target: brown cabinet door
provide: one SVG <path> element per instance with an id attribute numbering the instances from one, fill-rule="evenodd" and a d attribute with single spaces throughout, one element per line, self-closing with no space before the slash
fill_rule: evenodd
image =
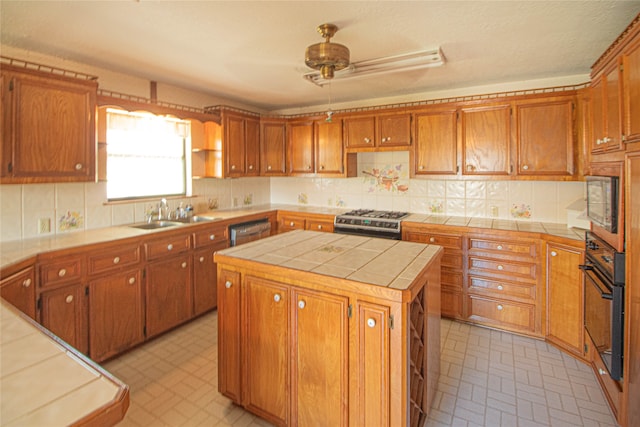
<path id="1" fill-rule="evenodd" d="M 151 337 L 173 328 L 191 317 L 193 304 L 192 297 L 191 254 L 184 254 L 147 265 L 146 290 L 146 314 L 147 336 Z"/>
<path id="2" fill-rule="evenodd" d="M 345 148 L 362 148 L 367 147 L 372 149 L 375 145 L 375 140 L 376 136 L 375 131 L 375 116 L 369 116 L 365 117 L 360 117 L 348 118 L 344 120 L 344 126 Z"/>
<path id="3" fill-rule="evenodd" d="M 244 310 L 243 314 L 245 331 L 242 335 L 243 348 L 249 349 L 244 356 L 244 370 L 243 375 L 244 385 L 243 401 L 248 409 L 277 425 L 288 425 L 290 395 L 289 390 L 289 326 L 288 321 L 290 304 L 289 289 L 286 285 L 256 277 L 246 276 L 244 281 L 242 294 Z"/>
<path id="4" fill-rule="evenodd" d="M 389 426 L 389 404 L 390 396 L 389 381 L 390 364 L 389 360 L 390 346 L 389 326 L 387 322 L 390 316 L 390 311 L 389 307 L 360 301 L 357 305 L 358 327 L 358 343 L 357 347 L 359 400 L 357 413 L 358 417 L 357 425 L 366 426 Z"/>
<path id="5" fill-rule="evenodd" d="M 142 270 L 134 269 L 109 275 L 89 282 L 90 357 L 97 362 L 102 361 L 144 341 L 144 329 L 145 323 Z"/>
<path id="6" fill-rule="evenodd" d="M 227 151 L 226 155 L 227 165 L 226 176 L 231 177 L 239 177 L 245 175 L 245 161 L 246 157 L 245 146 L 245 119 L 233 116 L 227 116 L 224 123 L 225 129 L 225 147 Z"/>
<path id="7" fill-rule="evenodd" d="M 583 276 L 577 265 L 582 264 L 584 256 L 584 250 L 548 243 L 547 251 L 547 339 L 576 355 L 583 357 L 584 337 L 583 288 Z"/>
<path id="8" fill-rule="evenodd" d="M 241 292 L 240 273 L 226 270 L 222 270 L 218 277 L 217 291 L 218 297 L 218 391 L 235 402 L 241 402 L 241 326 L 240 296 Z"/>
<path id="9" fill-rule="evenodd" d="M 217 294 L 216 290 L 217 276 L 217 266 L 213 259 L 213 254 L 217 251 L 227 247 L 226 241 L 215 246 L 194 251 L 193 258 L 194 267 L 193 286 L 194 315 L 198 315 L 217 307 Z"/>
<path id="10" fill-rule="evenodd" d="M 245 126 L 245 145 L 246 165 L 245 176 L 259 176 L 260 154 L 260 124 L 259 120 L 251 119 L 246 119 Z"/>
<path id="11" fill-rule="evenodd" d="M 348 426 L 349 391 L 348 386 L 348 325 L 347 316 L 348 298 L 339 296 L 299 289 L 293 289 L 292 296 L 292 359 L 292 382 L 291 386 L 292 406 L 292 423 L 302 426 Z"/>
<path id="12" fill-rule="evenodd" d="M 429 113 L 422 113 L 416 114 L 416 138 L 413 167 L 415 175 L 428 175 L 435 174 L 454 175 L 458 172 L 457 145 L 457 114 L 455 110 L 439 111 Z"/>
<path id="13" fill-rule="evenodd" d="M 622 73 L 623 111 L 623 134 L 627 143 L 640 141 L 640 37 L 637 37 L 634 43 L 628 46 L 622 57 L 622 63 L 623 69 Z"/>
<path id="14" fill-rule="evenodd" d="M 84 84 L 26 74 L 14 73 L 8 83 L 11 94 L 11 121 L 2 125 L 11 127 L 11 158 L 3 159 L 7 164 L 2 166 L 8 169 L 10 175 L 15 178 L 44 182 L 48 181 L 90 181 L 95 179 L 95 133 L 96 83 Z"/>
<path id="15" fill-rule="evenodd" d="M 515 105 L 516 115 L 516 134 L 518 162 L 517 174 L 522 175 L 552 175 L 569 176 L 573 175 L 574 167 L 573 150 L 574 146 L 573 117 L 573 98 L 569 98 L 533 103 L 519 103 Z"/>
<path id="16" fill-rule="evenodd" d="M 82 353 L 88 354 L 88 326 L 86 286 L 77 284 L 50 291 L 43 292 L 40 296 L 41 311 L 40 318 L 42 325 L 64 341 L 75 348 Z"/>
<path id="17" fill-rule="evenodd" d="M 269 123 L 262 123 L 262 129 L 261 136 L 262 140 L 261 149 L 261 174 L 265 176 L 281 176 L 286 175 L 286 134 L 285 130 L 286 126 L 284 122 Z"/>
<path id="18" fill-rule="evenodd" d="M 591 146 L 591 153 L 596 153 L 604 151 L 605 147 L 602 142 L 606 132 L 605 113 L 605 104 L 604 100 L 605 94 L 605 81 L 603 77 L 598 78 L 593 80 L 590 88 L 591 98 L 592 131 Z"/>
<path id="19" fill-rule="evenodd" d="M 319 174 L 336 175 L 341 175 L 344 171 L 342 131 L 342 120 L 334 120 L 332 123 L 324 122 L 315 122 L 315 150 L 316 168 L 315 172 Z"/>
<path id="20" fill-rule="evenodd" d="M 511 135 L 510 116 L 510 105 L 494 105 L 496 106 L 461 108 L 461 120 L 463 167 L 463 175 L 510 175 L 511 165 L 510 139 Z"/>
<path id="21" fill-rule="evenodd" d="M 620 65 L 616 62 L 611 68 L 607 70 L 605 75 L 606 83 L 605 99 L 606 105 L 606 130 L 605 141 L 606 151 L 623 149 L 623 144 L 621 139 L 622 127 L 620 88 Z"/>
<path id="22" fill-rule="evenodd" d="M 314 131 L 313 122 L 304 122 L 300 123 L 293 123 L 289 125 L 288 130 L 289 174 L 307 174 L 314 173 L 314 167 L 315 163 L 314 154 Z"/>
<path id="23" fill-rule="evenodd" d="M 15 274 L 0 281 L 0 296 L 33 319 L 36 319 L 35 275 L 35 271 L 33 267 L 29 267 Z"/>
<path id="24" fill-rule="evenodd" d="M 378 139 L 375 143 L 380 147 L 386 147 L 411 146 L 411 114 L 398 114 L 396 115 L 382 115 L 377 117 L 378 125 Z"/>

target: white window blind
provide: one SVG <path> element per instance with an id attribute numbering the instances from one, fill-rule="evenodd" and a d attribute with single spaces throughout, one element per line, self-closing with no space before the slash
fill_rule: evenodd
<path id="1" fill-rule="evenodd" d="M 190 176 L 186 155 L 190 150 L 189 136 L 190 132 L 190 122 L 174 118 L 157 116 L 149 113 L 131 112 L 114 109 L 107 109 L 107 198 L 113 200 L 178 195 L 187 195 Z"/>

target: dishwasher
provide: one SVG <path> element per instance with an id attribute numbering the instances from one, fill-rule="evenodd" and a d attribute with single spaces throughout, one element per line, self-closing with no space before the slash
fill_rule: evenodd
<path id="1" fill-rule="evenodd" d="M 258 220 L 235 224 L 229 226 L 230 246 L 237 246 L 241 244 L 246 243 L 263 238 L 271 236 L 271 224 L 268 218 Z"/>

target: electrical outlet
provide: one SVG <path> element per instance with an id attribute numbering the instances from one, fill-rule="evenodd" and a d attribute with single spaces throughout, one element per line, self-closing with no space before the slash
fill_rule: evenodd
<path id="1" fill-rule="evenodd" d="M 494 218 L 499 216 L 499 210 L 498 206 L 491 206 L 490 211 L 491 209 L 491 217 L 495 217 Z"/>
<path id="2" fill-rule="evenodd" d="M 43 234 L 50 233 L 51 231 L 51 219 L 49 218 L 40 218 L 38 221 L 38 230 L 39 234 Z"/>

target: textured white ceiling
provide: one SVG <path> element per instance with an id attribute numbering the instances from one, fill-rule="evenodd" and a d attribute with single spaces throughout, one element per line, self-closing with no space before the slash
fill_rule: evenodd
<path id="1" fill-rule="evenodd" d="M 328 1 L 14 1 L 0 0 L 1 44 L 62 58 L 235 100 L 267 110 L 273 110 L 323 104 L 327 102 L 327 91 L 302 79 L 306 46 L 323 40 L 315 30 L 318 25 L 327 22 L 336 24 L 340 29 L 332 41 L 349 46 L 352 61 L 441 47 L 447 60 L 444 67 L 395 74 L 383 77 L 333 82 L 331 92 L 334 103 L 512 82 L 589 74 L 590 67 L 640 11 L 639 1 Z"/>

